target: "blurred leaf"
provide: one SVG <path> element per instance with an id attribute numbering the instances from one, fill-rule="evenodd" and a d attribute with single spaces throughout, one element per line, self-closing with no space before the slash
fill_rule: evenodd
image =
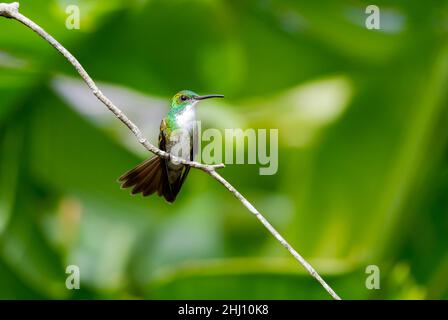
<path id="1" fill-rule="evenodd" d="M 24 117 L 11 122 L 12 129 L 6 137 L 10 138 L 18 138 L 19 143 L 7 153 L 8 156 L 21 155 L 13 164 L 5 160 L 5 164 L 11 164 L 11 175 L 3 173 L 6 179 L 16 179 L 17 187 L 9 189 L 9 199 L 3 199 L 9 202 L 9 219 L 4 220 L 3 231 L 0 240 L 0 255 L 3 262 L 36 291 L 49 297 L 58 298 L 66 297 L 68 293 L 65 287 L 65 277 L 58 254 L 45 240 L 39 227 L 41 213 L 47 209 L 48 203 L 41 201 L 39 192 L 29 183 L 26 166 L 27 159 L 25 149 L 29 132 L 27 124 L 28 117 Z M 10 180 L 13 186 L 15 181 Z"/>
<path id="2" fill-rule="evenodd" d="M 21 281 L 3 262 L 0 258 L 0 281 L 2 284 L 2 290 L 0 290 L 0 299 L 42 299 L 46 297 L 33 290 L 28 287 L 25 282 Z"/>
<path id="3" fill-rule="evenodd" d="M 22 131 L 25 127 L 20 125 L 0 129 L 0 150 L 2 150 L 1 154 L 0 165 L 0 236 L 7 226 L 14 207 L 18 181 L 19 179 L 19 172 L 21 160 L 23 156 L 22 151 L 24 147 L 24 134 Z"/>

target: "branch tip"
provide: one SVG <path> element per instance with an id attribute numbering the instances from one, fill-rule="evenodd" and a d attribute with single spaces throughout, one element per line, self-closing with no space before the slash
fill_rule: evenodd
<path id="1" fill-rule="evenodd" d="M 12 3 L 0 3 L 0 16 L 5 16 L 3 17 L 11 18 L 16 14 L 18 13 L 19 5 L 19 3 L 18 2 L 14 2 Z"/>

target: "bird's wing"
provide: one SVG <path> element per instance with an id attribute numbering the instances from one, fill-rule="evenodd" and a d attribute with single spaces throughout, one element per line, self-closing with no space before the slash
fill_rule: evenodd
<path id="1" fill-rule="evenodd" d="M 162 119 L 160 126 L 159 141 L 159 149 L 163 151 L 166 151 L 166 138 L 165 136 L 167 127 L 166 122 L 166 118 Z"/>
<path id="2" fill-rule="evenodd" d="M 159 142 L 159 149 L 163 151 L 166 151 L 166 137 L 167 129 L 166 118 L 163 118 L 160 125 Z M 171 185 L 168 181 L 168 171 L 167 162 L 166 160 L 161 158 L 162 160 L 163 176 L 163 180 L 164 178 L 166 182 L 165 185 L 166 191 L 165 189 L 164 194 L 169 195 L 173 195 L 173 189 Z M 175 198 L 175 194 L 173 199 L 174 200 Z M 164 197 L 168 199 L 166 196 Z"/>
<path id="3" fill-rule="evenodd" d="M 190 170 L 190 166 L 183 166 L 182 171 L 176 181 L 172 184 L 168 183 L 170 191 L 175 195 L 179 192 Z M 167 128 L 166 119 L 163 119 L 160 126 L 159 143 L 159 149 L 166 151 L 166 140 Z M 193 152 L 193 146 L 191 146 L 190 153 L 190 160 L 193 160 L 194 155 Z M 164 166 L 166 177 L 168 174 L 168 169 L 166 160 L 164 160 L 165 166 Z"/>

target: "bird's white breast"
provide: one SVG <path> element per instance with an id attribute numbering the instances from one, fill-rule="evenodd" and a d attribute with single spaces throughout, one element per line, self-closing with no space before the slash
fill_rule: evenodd
<path id="1" fill-rule="evenodd" d="M 196 116 L 195 109 L 193 105 L 190 105 L 186 107 L 185 108 L 181 113 L 176 116 L 176 121 L 180 128 L 186 129 L 188 130 L 192 130 Z"/>

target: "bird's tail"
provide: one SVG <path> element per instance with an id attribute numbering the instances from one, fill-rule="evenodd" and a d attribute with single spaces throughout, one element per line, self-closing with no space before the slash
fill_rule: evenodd
<path id="1" fill-rule="evenodd" d="M 142 193 L 143 196 L 148 196 L 154 193 L 164 197 L 169 202 L 174 202 L 176 195 L 172 191 L 167 177 L 167 173 L 164 160 L 157 156 L 156 156 L 146 160 L 134 168 L 122 175 L 118 180 L 122 188 L 126 188 L 133 187 L 131 193 L 134 194 Z"/>

